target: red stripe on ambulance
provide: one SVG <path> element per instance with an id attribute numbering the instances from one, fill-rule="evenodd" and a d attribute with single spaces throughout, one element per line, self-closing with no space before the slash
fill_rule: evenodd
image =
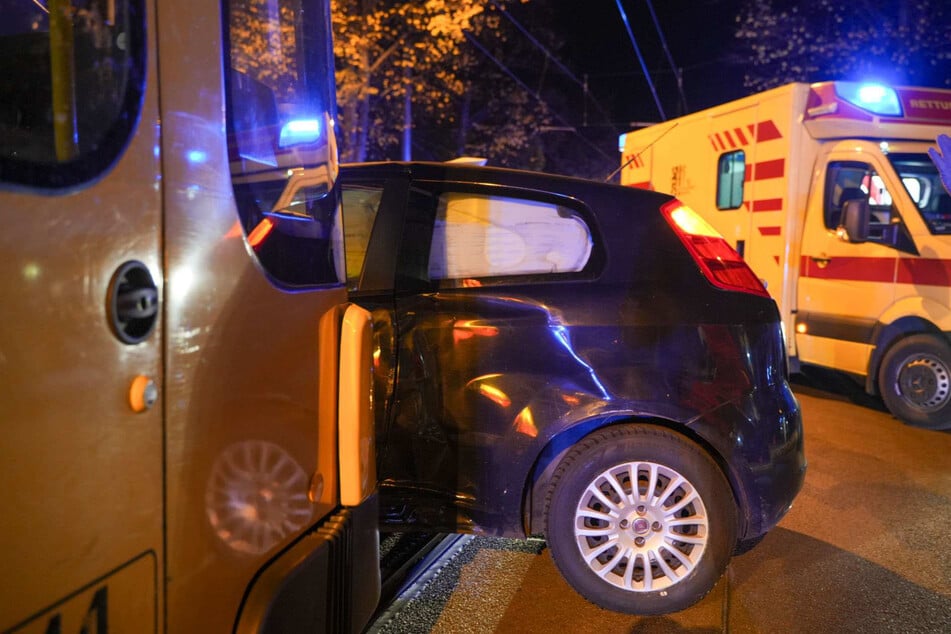
<path id="1" fill-rule="evenodd" d="M 627 155 L 625 158 L 625 168 L 640 168 L 645 166 L 644 160 L 640 154 L 635 154 L 633 155 Z"/>
<path id="2" fill-rule="evenodd" d="M 910 284 L 924 286 L 951 287 L 951 260 L 930 258 L 902 258 L 897 260 L 893 258 L 836 257 L 829 259 L 825 266 L 821 267 L 808 256 L 803 256 L 801 263 L 801 275 L 812 278 L 870 282 Z"/>
<path id="3" fill-rule="evenodd" d="M 636 188 L 649 190 L 653 191 L 654 189 L 650 181 L 645 181 L 641 182 L 635 183 L 629 183 L 625 186 Z"/>
<path id="4" fill-rule="evenodd" d="M 825 265 L 821 266 L 809 256 L 802 256 L 801 267 L 801 276 L 822 279 L 890 283 L 894 280 L 896 262 L 894 258 L 833 257 L 827 260 Z"/>
<path id="5" fill-rule="evenodd" d="M 729 144 L 731 149 L 736 149 L 737 145 L 731 135 L 729 130 L 724 130 L 723 134 Z"/>
<path id="6" fill-rule="evenodd" d="M 777 236 L 781 234 L 781 226 L 761 226 L 757 228 L 760 234 L 764 236 Z"/>
<path id="7" fill-rule="evenodd" d="M 783 207 L 783 198 L 774 198 L 770 199 L 753 200 L 751 211 L 754 212 L 781 211 Z"/>
<path id="8" fill-rule="evenodd" d="M 757 142 L 763 142 L 782 138 L 782 135 L 772 120 L 756 123 L 756 138 Z"/>
<path id="9" fill-rule="evenodd" d="M 897 283 L 947 287 L 951 286 L 951 260 L 937 259 L 909 259 L 903 258 L 898 261 Z"/>
<path id="10" fill-rule="evenodd" d="M 779 159 L 759 162 L 754 165 L 753 180 L 760 180 L 774 178 L 782 178 L 785 174 L 785 160 L 781 158 Z"/>

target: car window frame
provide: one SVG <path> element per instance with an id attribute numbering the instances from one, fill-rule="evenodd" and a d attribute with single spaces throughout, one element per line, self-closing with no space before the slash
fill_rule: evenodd
<path id="1" fill-rule="evenodd" d="M 383 191 L 366 248 L 366 253 L 361 271 L 354 286 L 348 288 L 351 295 L 358 296 L 374 295 L 393 292 L 397 286 L 395 282 L 399 256 L 402 249 L 402 238 L 406 212 L 406 199 L 409 191 L 410 179 L 408 174 L 390 175 L 381 178 L 370 175 L 350 175 L 341 170 L 340 185 L 343 192 L 348 186 L 379 187 Z M 346 208 L 342 214 L 346 223 Z"/>
<path id="2" fill-rule="evenodd" d="M 576 197 L 551 191 L 503 184 L 424 178 L 412 179 L 411 186 L 425 189 L 437 199 L 444 193 L 457 193 L 521 199 L 544 204 L 561 206 L 571 210 L 586 225 L 591 236 L 591 252 L 583 268 L 578 271 L 531 273 L 477 277 L 461 279 L 452 278 L 433 280 L 421 278 L 410 274 L 403 256 L 397 264 L 397 292 L 453 290 L 489 287 L 518 286 L 592 280 L 598 277 L 605 267 L 606 255 L 602 237 L 596 215 L 585 202 Z M 407 240 L 423 241 L 424 247 L 420 252 L 425 253 L 427 262 L 432 242 L 436 216 L 434 207 L 431 213 L 426 213 L 424 219 L 425 231 L 409 231 L 401 247 L 401 256 L 407 253 Z M 413 210 L 409 209 L 407 200 L 406 216 L 408 221 Z"/>
<path id="3" fill-rule="evenodd" d="M 385 173 L 359 170 L 349 172 L 345 167 L 340 174 L 340 185 L 345 190 L 348 186 L 381 187 L 383 192 L 370 237 L 363 267 L 356 284 L 348 289 L 351 298 L 362 298 L 386 295 L 398 296 L 445 290 L 472 290 L 484 287 L 518 286 L 595 280 L 606 268 L 607 258 L 605 243 L 597 217 L 588 204 L 576 196 L 534 188 L 503 184 L 413 176 L 410 169 Z M 427 261 L 436 219 L 435 204 L 431 211 L 410 208 L 409 200 L 415 189 L 422 189 L 436 200 L 444 191 L 519 198 L 570 208 L 586 225 L 591 235 L 592 245 L 588 261 L 580 271 L 570 272 L 525 274 L 477 278 L 479 286 L 467 286 L 460 280 L 428 280 L 411 274 L 406 254 L 413 249 L 419 258 Z"/>

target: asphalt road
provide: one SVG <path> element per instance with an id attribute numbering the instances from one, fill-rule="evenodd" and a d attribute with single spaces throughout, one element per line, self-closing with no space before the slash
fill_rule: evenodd
<path id="1" fill-rule="evenodd" d="M 578 596 L 560 577 L 543 542 L 477 538 L 458 543 L 454 557 L 446 558 L 371 627 L 373 633 L 558 633 L 855 632 L 951 632 L 951 438 L 951 433 L 920 430 L 903 425 L 874 402 L 852 403 L 848 395 L 863 400 L 850 391 L 826 392 L 835 378 L 822 376 L 795 387 L 804 412 L 809 469 L 804 487 L 788 515 L 754 550 L 735 559 L 713 592 L 689 610 L 661 617 L 634 617 L 601 610 Z"/>

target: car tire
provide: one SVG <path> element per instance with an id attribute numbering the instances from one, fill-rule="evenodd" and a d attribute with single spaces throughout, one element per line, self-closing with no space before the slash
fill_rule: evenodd
<path id="1" fill-rule="evenodd" d="M 708 453 L 680 433 L 654 426 L 626 425 L 600 430 L 585 438 L 569 451 L 555 470 L 546 499 L 546 539 L 558 569 L 569 584 L 586 599 L 606 609 L 630 614 L 655 615 L 682 610 L 701 600 L 715 585 L 724 572 L 736 545 L 737 507 L 727 479 Z M 636 479 L 638 484 L 636 494 L 630 484 Z"/>
<path id="2" fill-rule="evenodd" d="M 893 415 L 910 425 L 934 430 L 951 428 L 951 346 L 945 341 L 933 335 L 919 334 L 902 339 L 888 350 L 883 359 L 879 379 L 879 389 L 886 406 Z"/>

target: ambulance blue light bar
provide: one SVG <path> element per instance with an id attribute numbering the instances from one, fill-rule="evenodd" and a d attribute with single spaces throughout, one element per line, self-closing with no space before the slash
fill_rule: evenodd
<path id="1" fill-rule="evenodd" d="M 902 110 L 896 90 L 881 84 L 857 82 L 835 82 L 835 91 L 838 97 L 851 104 L 877 115 L 896 116 L 902 116 Z"/>

